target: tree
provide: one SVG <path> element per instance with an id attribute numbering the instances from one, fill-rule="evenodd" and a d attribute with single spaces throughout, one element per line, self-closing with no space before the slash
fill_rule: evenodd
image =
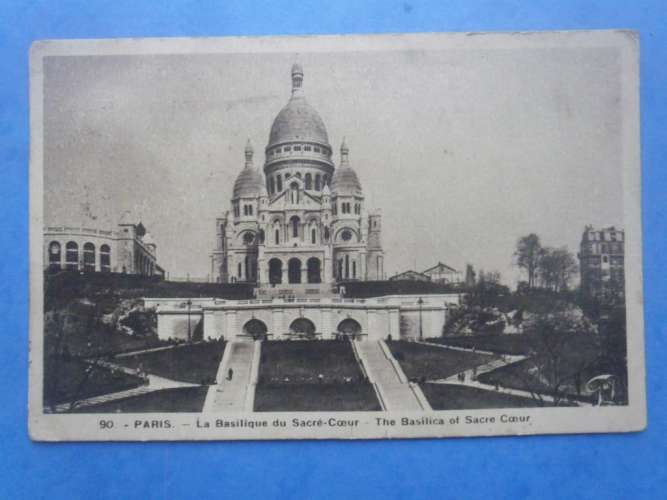
<path id="1" fill-rule="evenodd" d="M 567 290 L 571 280 L 577 272 L 578 268 L 576 260 L 573 254 L 565 247 L 557 248 L 545 247 L 542 250 L 538 268 L 539 276 L 543 286 L 555 292 Z"/>
<path id="2" fill-rule="evenodd" d="M 467 288 L 471 288 L 475 285 L 476 281 L 476 274 L 472 265 L 473 264 L 467 264 L 466 267 L 465 280 L 465 284 Z"/>
<path id="3" fill-rule="evenodd" d="M 533 288 L 535 285 L 535 281 L 542 253 L 542 249 L 539 238 L 536 234 L 532 233 L 522 237 L 518 241 L 514 255 L 516 260 L 516 265 L 526 272 L 528 280 L 528 288 Z"/>

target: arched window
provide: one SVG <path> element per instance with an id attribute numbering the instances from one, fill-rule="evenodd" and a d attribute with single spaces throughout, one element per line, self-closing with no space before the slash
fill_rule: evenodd
<path id="1" fill-rule="evenodd" d="M 290 185 L 290 202 L 295 204 L 299 202 L 299 188 L 298 184 L 295 182 Z"/>
<path id="2" fill-rule="evenodd" d="M 305 189 L 307 190 L 311 190 L 312 188 L 312 175 L 309 173 L 308 172 L 305 176 Z"/>
<path id="3" fill-rule="evenodd" d="M 242 280 L 242 264 L 243 263 L 239 262 L 237 267 L 238 267 L 237 271 L 238 279 L 241 280 Z"/>
<path id="4" fill-rule="evenodd" d="M 282 261 L 276 258 L 274 258 L 269 261 L 269 282 L 272 284 L 278 284 L 282 282 Z"/>
<path id="5" fill-rule="evenodd" d="M 288 283 L 301 283 L 301 261 L 297 258 L 293 258 L 288 261 Z"/>
<path id="6" fill-rule="evenodd" d="M 321 283 L 321 267 L 320 260 L 315 257 L 313 257 L 307 260 L 307 279 L 308 283 Z"/>
<path id="7" fill-rule="evenodd" d="M 345 255 L 345 277 L 346 279 L 349 278 L 349 255 Z"/>
<path id="8" fill-rule="evenodd" d="M 321 189 L 321 177 L 318 173 L 315 177 L 315 189 L 316 191 L 320 191 Z"/>
<path id="9" fill-rule="evenodd" d="M 83 245 L 83 267 L 84 271 L 89 272 L 95 272 L 95 247 L 93 243 L 88 242 Z"/>
<path id="10" fill-rule="evenodd" d="M 271 194 L 274 194 L 275 190 L 275 181 L 273 177 L 272 176 L 269 180 L 269 190 Z"/>
<path id="11" fill-rule="evenodd" d="M 294 238 L 298 238 L 299 234 L 299 225 L 300 221 L 299 217 L 295 216 L 291 217 L 290 222 L 292 229 L 292 237 Z"/>
<path id="12" fill-rule="evenodd" d="M 278 245 L 280 244 L 280 233 L 279 229 L 275 229 L 275 244 Z"/>
<path id="13" fill-rule="evenodd" d="M 311 242 L 314 246 L 316 243 L 316 230 L 314 227 L 311 231 Z"/>
<path id="14" fill-rule="evenodd" d="M 100 268 L 101 272 L 111 272 L 111 254 L 110 256 L 111 251 L 109 246 L 105 244 L 100 247 Z"/>
<path id="15" fill-rule="evenodd" d="M 261 244 L 263 244 L 265 239 L 265 234 L 263 229 L 260 229 L 258 233 L 258 237 L 260 245 Z"/>
<path id="16" fill-rule="evenodd" d="M 54 241 L 49 244 L 48 251 L 48 256 L 49 268 L 52 270 L 60 270 L 61 266 L 61 247 L 60 242 Z"/>
<path id="17" fill-rule="evenodd" d="M 79 257 L 78 246 L 76 242 L 71 241 L 66 244 L 66 270 L 78 270 L 78 259 Z"/>
<path id="18" fill-rule="evenodd" d="M 249 272 L 250 266 L 250 256 L 246 255 L 245 258 L 245 277 L 246 281 L 249 281 L 250 279 L 250 270 Z"/>
<path id="19" fill-rule="evenodd" d="M 277 190 L 279 193 L 282 192 L 282 180 L 281 175 L 277 175 L 276 180 L 277 186 Z"/>
<path id="20" fill-rule="evenodd" d="M 352 263 L 352 278 L 355 279 L 356 279 L 356 260 L 353 260 Z"/>

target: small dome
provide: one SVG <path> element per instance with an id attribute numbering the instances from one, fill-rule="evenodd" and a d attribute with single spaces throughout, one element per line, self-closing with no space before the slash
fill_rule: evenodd
<path id="1" fill-rule="evenodd" d="M 332 192 L 338 195 L 349 194 L 347 195 L 362 194 L 362 189 L 361 184 L 355 171 L 350 166 L 341 166 L 335 170 L 331 184 L 331 188 Z"/>
<path id="2" fill-rule="evenodd" d="M 234 184 L 233 193 L 233 197 L 234 199 L 242 197 L 252 197 L 259 196 L 264 185 L 263 175 L 256 168 L 247 165 L 239 174 Z"/>
<path id="3" fill-rule="evenodd" d="M 347 195 L 362 194 L 362 188 L 356 173 L 349 165 L 349 149 L 344 138 L 340 148 L 341 158 L 340 166 L 335 171 L 332 179 L 331 186 L 332 192 L 338 195 Z"/>

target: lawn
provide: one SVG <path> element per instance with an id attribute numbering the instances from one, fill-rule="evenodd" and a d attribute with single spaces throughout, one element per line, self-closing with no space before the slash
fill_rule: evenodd
<path id="1" fill-rule="evenodd" d="M 428 383 L 419 385 L 434 410 L 461 410 L 484 409 L 525 408 L 540 406 L 538 402 L 532 399 L 495 392 L 490 390 L 486 390 L 458 385 L 448 384 L 439 384 Z"/>
<path id="2" fill-rule="evenodd" d="M 178 381 L 200 384 L 214 383 L 226 343 L 219 341 L 195 343 L 193 344 L 185 344 L 161 350 L 128 356 L 116 357 L 112 362 L 126 367 L 136 369 L 141 366 L 145 372 Z"/>
<path id="3" fill-rule="evenodd" d="M 358 380 L 362 378 L 362 373 L 356 361 L 350 342 L 334 340 L 318 340 L 316 341 L 267 341 L 262 343 L 262 350 L 259 377 L 260 382 L 269 383 L 319 383 L 318 376 L 322 374 L 322 383 L 343 382 L 347 379 Z"/>
<path id="4" fill-rule="evenodd" d="M 497 335 L 485 335 L 467 336 L 443 337 L 427 339 L 427 342 L 450 346 L 481 350 L 494 352 L 499 354 L 520 355 L 528 354 L 530 344 L 529 337 L 523 334 L 517 334 L 507 335 L 499 334 Z"/>
<path id="5" fill-rule="evenodd" d="M 262 412 L 273 411 L 379 411 L 381 408 L 378 402 L 372 385 L 366 382 L 351 382 L 353 383 L 315 384 L 258 384 L 256 388 L 254 411 Z"/>
<path id="6" fill-rule="evenodd" d="M 52 357 L 45 361 L 44 382 L 44 405 L 48 407 L 52 405 L 85 399 L 96 396 L 125 390 L 141 386 L 144 381 L 139 377 L 127 374 L 118 370 L 112 370 L 105 367 L 95 365 L 76 358 Z"/>
<path id="7" fill-rule="evenodd" d="M 138 413 L 161 412 L 201 412 L 203 407 L 208 389 L 207 385 L 206 386 L 190 387 L 159 390 L 136 396 L 96 405 L 73 409 L 73 413 Z"/>
<path id="8" fill-rule="evenodd" d="M 453 350 L 406 341 L 389 341 L 387 343 L 394 357 L 399 363 L 409 380 L 420 380 L 424 378 L 428 380 L 435 380 L 447 378 L 458 373 L 489 362 L 497 358 L 492 355 Z"/>
<path id="9" fill-rule="evenodd" d="M 599 348 L 594 338 L 586 336 L 572 336 L 557 352 L 559 357 L 555 358 L 543 354 L 503 367 L 488 373 L 483 374 L 478 377 L 479 382 L 492 385 L 498 384 L 504 387 L 538 392 L 552 395 L 554 388 L 554 368 L 558 368 L 560 384 L 559 393 L 566 394 L 579 400 L 590 401 L 589 395 L 585 393 L 585 384 L 594 375 L 593 371 L 599 355 Z"/>

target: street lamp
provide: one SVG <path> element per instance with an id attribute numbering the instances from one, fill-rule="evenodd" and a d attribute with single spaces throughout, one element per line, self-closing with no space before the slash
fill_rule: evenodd
<path id="1" fill-rule="evenodd" d="M 186 303 L 188 307 L 188 342 L 191 342 L 192 338 L 191 333 L 191 311 L 192 301 L 193 300 L 189 299 Z"/>
<path id="2" fill-rule="evenodd" d="M 417 302 L 419 306 L 419 340 L 423 342 L 423 336 L 422 317 L 422 307 L 424 302 L 422 298 L 420 296 Z"/>

